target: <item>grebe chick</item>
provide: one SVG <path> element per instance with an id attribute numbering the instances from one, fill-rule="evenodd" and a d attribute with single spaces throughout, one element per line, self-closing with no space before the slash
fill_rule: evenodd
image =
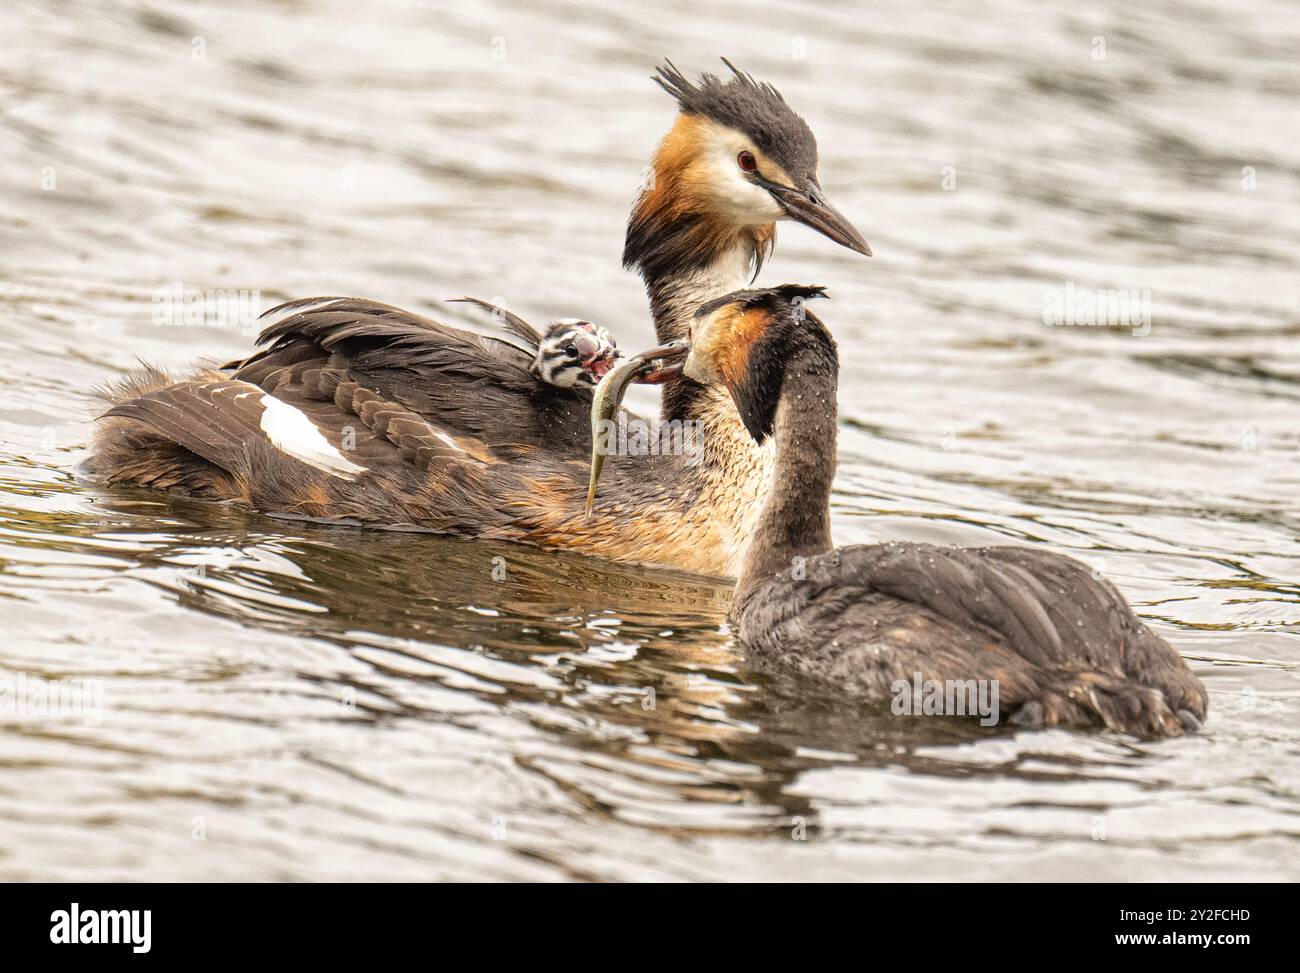
<path id="1" fill-rule="evenodd" d="M 622 356 L 615 341 L 607 330 L 588 321 L 574 318 L 554 320 L 543 335 L 530 371 L 540 380 L 556 387 L 569 388 L 579 386 L 594 387 Z"/>
<path id="2" fill-rule="evenodd" d="M 1115 587 L 1078 561 L 1043 549 L 1021 547 L 956 548 L 911 542 L 831 547 L 829 500 L 836 462 L 837 351 L 829 332 L 802 302 L 823 295 L 821 289 L 789 286 L 730 295 L 702 306 L 681 368 L 687 379 L 727 389 L 755 442 L 775 439 L 776 473 L 745 558 L 730 613 L 755 661 L 806 674 L 852 695 L 883 702 L 896 698 L 900 684 L 996 685 L 1001 714 L 1017 724 L 1103 727 L 1147 737 L 1176 736 L 1199 728 L 1208 709 L 1205 689 L 1176 651 L 1138 618 Z"/>
<path id="3" fill-rule="evenodd" d="M 530 372 L 540 381 L 558 388 L 594 387 L 622 356 L 615 340 L 608 330 L 589 321 L 575 318 L 555 319 L 543 333 L 505 308 L 480 299 L 466 296 L 452 301 L 470 303 L 489 311 L 503 328 L 521 339 L 533 357 Z"/>

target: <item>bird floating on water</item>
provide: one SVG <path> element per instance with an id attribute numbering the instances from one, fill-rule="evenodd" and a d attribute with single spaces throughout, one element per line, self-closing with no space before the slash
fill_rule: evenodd
<path id="1" fill-rule="evenodd" d="M 590 388 L 580 379 L 567 389 L 539 380 L 525 351 L 379 302 L 338 297 L 292 301 L 268 312 L 257 353 L 227 370 L 201 370 L 179 378 L 146 366 L 104 390 L 110 406 L 98 424 L 86 470 L 104 483 L 168 490 L 245 505 L 269 513 L 375 526 L 409 526 L 467 537 L 500 539 L 731 578 L 739 571 L 772 473 L 772 451 L 749 438 L 725 391 L 683 378 L 664 390 L 661 420 L 699 425 L 702 454 L 693 458 L 659 452 L 620 461 L 610 499 L 583 513 L 588 475 Z M 694 82 L 666 62 L 653 79 L 677 102 L 677 116 L 650 163 L 656 176 L 638 196 L 628 222 L 622 262 L 643 277 L 660 342 L 681 338 L 698 305 L 748 285 L 774 247 L 776 221 L 800 222 L 849 250 L 869 255 L 871 249 L 853 225 L 830 204 L 819 182 L 817 141 L 806 123 L 773 87 L 733 68 L 726 80 L 707 74 Z"/>
<path id="2" fill-rule="evenodd" d="M 1025 725 L 1099 726 L 1149 737 L 1176 736 L 1199 728 L 1208 709 L 1205 688 L 1174 649 L 1140 620 L 1115 587 L 1078 561 L 1049 551 L 1015 546 L 964 548 L 897 542 L 834 548 L 831 542 L 829 500 L 836 463 L 838 354 L 830 333 L 804 303 L 825 295 L 821 287 L 786 286 L 733 293 L 701 306 L 689 339 L 631 357 L 605 379 L 596 396 L 595 421 L 613 414 L 626 383 L 614 372 L 679 369 L 688 380 L 727 391 L 754 443 L 775 442 L 775 473 L 748 545 L 730 614 L 755 663 L 795 671 L 829 684 L 847 695 L 885 702 L 924 683 L 964 687 L 992 683 L 1009 722 Z"/>

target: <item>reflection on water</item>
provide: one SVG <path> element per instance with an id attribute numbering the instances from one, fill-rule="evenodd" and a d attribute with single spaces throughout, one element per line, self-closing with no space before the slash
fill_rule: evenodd
<path id="1" fill-rule="evenodd" d="M 1300 158 L 1287 124 L 1300 91 L 1295 12 L 1284 4 L 1000 8 L 971 14 L 947 2 L 801 12 L 774 4 L 704 9 L 631 3 L 583 17 L 549 0 L 448 13 L 394 2 L 369 5 L 365 22 L 326 0 L 301 4 L 8 6 L 0 20 L 22 43 L 0 69 L 0 332 L 9 351 L 0 372 L 0 678 L 100 681 L 104 721 L 0 715 L 0 879 L 1292 878 L 1297 877 L 1300 437 L 1297 433 Z M 625 211 L 670 105 L 645 78 L 660 54 L 697 70 L 723 52 L 779 86 L 819 133 L 826 190 L 863 229 L 880 256 L 864 262 L 791 227 L 763 279 L 826 282 L 844 366 L 841 461 L 834 502 L 836 539 L 1047 544 L 1093 562 L 1182 650 L 1212 693 L 1206 734 L 1155 745 L 1103 734 L 1013 733 L 933 720 L 908 723 L 749 664 L 724 622 L 730 591 L 712 581 L 505 546 L 284 522 L 221 506 L 85 487 L 74 480 L 94 406 L 84 393 L 141 357 L 173 366 L 247 351 L 249 321 L 156 325 L 155 296 L 181 290 L 240 289 L 271 303 L 311 293 L 358 293 L 458 319 L 441 299 L 466 292 L 504 298 L 532 319 L 577 312 L 612 326 L 630 348 L 651 334 L 638 285 L 617 267 Z M 1044 308 L 1067 289 L 1149 291 L 1151 331 L 1044 325 Z"/>

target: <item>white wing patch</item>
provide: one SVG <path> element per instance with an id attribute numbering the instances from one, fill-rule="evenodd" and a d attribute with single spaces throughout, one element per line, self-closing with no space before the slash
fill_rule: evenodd
<path id="1" fill-rule="evenodd" d="M 464 453 L 465 451 L 455 440 L 444 432 L 437 429 L 433 429 L 434 435 L 451 448 L 459 452 Z"/>
<path id="2" fill-rule="evenodd" d="M 368 469 L 353 463 L 335 449 L 302 411 L 264 392 L 261 397 L 263 408 L 260 425 L 270 441 L 280 450 L 319 470 L 344 479 L 352 479 Z"/>

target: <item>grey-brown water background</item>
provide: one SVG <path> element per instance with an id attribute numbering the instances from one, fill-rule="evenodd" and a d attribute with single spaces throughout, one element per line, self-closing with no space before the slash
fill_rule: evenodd
<path id="1" fill-rule="evenodd" d="M 0 716 L 0 879 L 1276 879 L 1297 877 L 1300 620 L 1300 261 L 1300 14 L 1293 3 L 684 3 L 423 5 L 382 2 L 45 3 L 9 0 L 0 18 L 0 678 L 101 679 L 104 721 Z M 625 213 L 673 105 L 647 78 L 664 54 L 689 72 L 718 68 L 718 54 L 777 84 L 819 134 L 824 187 L 876 248 L 869 261 L 787 225 L 762 281 L 827 283 L 842 359 L 841 464 L 833 500 L 836 539 L 1041 544 L 1091 560 L 1172 641 L 1210 688 L 1212 714 L 1204 735 L 1164 743 L 1060 732 L 990 732 L 938 721 L 892 721 L 803 685 L 753 672 L 723 623 L 727 589 L 666 573 L 439 538 L 286 524 L 237 509 L 91 488 L 75 480 L 94 408 L 84 393 L 142 358 L 171 366 L 246 353 L 253 330 L 238 323 L 154 324 L 155 296 L 170 288 L 253 290 L 259 310 L 295 296 L 354 293 L 464 321 L 441 301 L 462 293 L 501 298 L 532 320 L 577 313 L 609 325 L 630 349 L 651 338 L 640 284 L 618 266 Z M 1067 287 L 1150 291 L 1151 330 L 1044 326 L 1044 302 Z"/>

